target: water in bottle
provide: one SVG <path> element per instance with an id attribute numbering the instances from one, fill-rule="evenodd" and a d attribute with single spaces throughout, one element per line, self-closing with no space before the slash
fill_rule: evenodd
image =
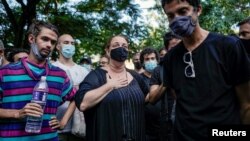
<path id="1" fill-rule="evenodd" d="M 46 76 L 42 76 L 41 79 L 36 85 L 33 90 L 33 96 L 31 101 L 32 103 L 36 103 L 40 105 L 44 110 L 44 108 L 46 104 L 47 97 L 48 91 L 48 86 L 46 80 Z M 31 133 L 39 133 L 41 129 L 43 120 L 43 116 L 39 117 L 28 116 L 27 119 L 26 124 L 25 131 Z"/>

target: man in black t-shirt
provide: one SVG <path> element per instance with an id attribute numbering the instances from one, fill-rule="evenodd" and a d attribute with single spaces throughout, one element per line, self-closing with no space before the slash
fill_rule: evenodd
<path id="1" fill-rule="evenodd" d="M 164 85 L 170 87 L 175 91 L 177 99 L 176 102 L 176 107 L 175 130 L 174 137 L 175 141 L 207 141 L 211 132 L 208 127 L 212 125 L 224 125 L 233 124 L 250 123 L 250 113 L 249 106 L 250 102 L 248 97 L 250 96 L 250 63 L 241 43 L 238 39 L 209 32 L 200 27 L 198 18 L 202 11 L 200 0 L 162 0 L 162 5 L 170 23 L 169 26 L 172 32 L 181 38 L 182 42 L 168 52 L 164 62 L 164 68 L 166 72 L 164 74 Z M 240 112 L 241 114 L 242 119 L 240 119 Z"/>
<path id="2" fill-rule="evenodd" d="M 160 141 L 160 134 L 159 134 L 161 129 L 160 128 L 160 102 L 158 102 L 155 104 L 148 103 L 148 99 L 149 95 L 147 95 L 145 100 L 147 103 L 145 104 L 145 125 L 146 141 Z M 147 85 L 149 88 L 150 80 L 153 70 L 157 67 L 159 60 L 159 55 L 157 51 L 155 49 L 151 48 L 145 48 L 140 54 L 140 63 L 142 64 L 144 71 L 145 72 L 141 73 L 142 76 L 144 81 Z"/>

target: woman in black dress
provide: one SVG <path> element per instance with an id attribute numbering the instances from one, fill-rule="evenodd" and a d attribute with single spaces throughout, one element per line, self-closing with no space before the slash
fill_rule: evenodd
<path id="1" fill-rule="evenodd" d="M 111 38 L 108 42 L 105 49 L 106 53 L 110 58 L 110 62 L 108 66 L 99 68 L 90 72 L 83 82 L 82 82 L 78 91 L 75 97 L 76 104 L 79 109 L 84 112 L 86 123 L 86 137 L 87 141 L 145 141 L 144 114 L 144 98 L 148 91 L 148 88 L 145 84 L 140 75 L 130 70 L 126 69 L 125 65 L 125 61 L 128 55 L 128 39 L 122 35 L 118 35 Z"/>

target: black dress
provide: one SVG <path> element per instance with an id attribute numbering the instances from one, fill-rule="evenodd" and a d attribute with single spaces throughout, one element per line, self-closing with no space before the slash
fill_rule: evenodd
<path id="1" fill-rule="evenodd" d="M 87 141 L 125 141 L 130 139 L 136 141 L 145 141 L 144 114 L 144 94 L 139 85 L 137 79 L 136 81 L 135 76 L 128 86 L 117 89 L 112 90 L 100 103 L 84 112 L 86 124 L 86 137 Z M 81 84 L 79 89 L 76 95 L 75 99 L 77 107 L 79 108 L 81 102 L 86 92 L 99 87 L 106 83 L 106 71 L 99 68 L 89 73 L 85 80 Z"/>

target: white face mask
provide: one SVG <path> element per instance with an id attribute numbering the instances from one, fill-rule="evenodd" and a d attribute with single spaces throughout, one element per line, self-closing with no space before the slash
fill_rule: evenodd
<path id="1" fill-rule="evenodd" d="M 2 66 L 3 62 L 3 57 L 1 55 L 0 60 L 0 66 Z"/>
<path id="2" fill-rule="evenodd" d="M 38 60 L 43 60 L 46 59 L 42 57 L 39 51 L 36 43 L 32 43 L 31 46 L 32 51 L 35 55 Z"/>

